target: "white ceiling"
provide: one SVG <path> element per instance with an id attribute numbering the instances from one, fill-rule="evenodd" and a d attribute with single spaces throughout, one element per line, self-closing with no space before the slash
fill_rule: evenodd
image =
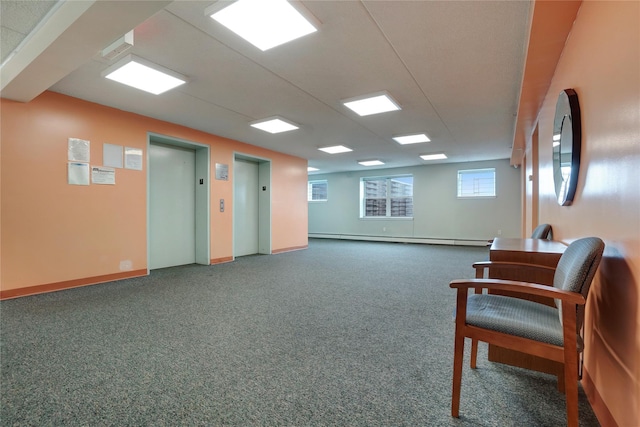
<path id="1" fill-rule="evenodd" d="M 2 97 L 27 101 L 47 89 L 112 107 L 141 114 L 308 159 L 310 164 L 324 172 L 363 170 L 357 160 L 381 159 L 387 168 L 427 164 L 417 156 L 437 152 L 446 152 L 449 162 L 510 158 L 523 72 L 531 9 L 530 1 L 297 1 L 321 23 L 317 32 L 264 52 L 239 38 L 203 13 L 215 1 L 89 1 L 31 2 L 2 0 L 2 61 L 18 46 L 17 50 L 2 66 Z M 102 78 L 101 72 L 118 59 L 107 61 L 100 56 L 101 50 L 130 29 L 135 29 L 134 46 L 129 52 L 189 77 L 189 83 L 157 97 Z M 387 90 L 401 106 L 403 110 L 361 118 L 343 106 L 339 100 Z M 302 126 L 299 130 L 273 135 L 250 127 L 247 123 L 277 114 Z M 392 135 L 426 131 L 433 142 L 403 146 L 392 141 Z M 345 144 L 355 151 L 331 156 L 316 149 L 320 146 Z M 52 25 L 37 24 L 41 16 Z"/>

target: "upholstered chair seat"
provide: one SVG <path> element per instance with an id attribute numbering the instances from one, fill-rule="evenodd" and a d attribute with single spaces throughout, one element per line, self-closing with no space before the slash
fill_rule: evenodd
<path id="1" fill-rule="evenodd" d="M 467 314 L 466 318 L 467 324 L 504 333 L 547 343 L 559 346 L 563 345 L 562 325 L 559 319 L 557 309 L 540 303 L 498 295 L 472 294 L 469 298 L 467 304 Z"/>

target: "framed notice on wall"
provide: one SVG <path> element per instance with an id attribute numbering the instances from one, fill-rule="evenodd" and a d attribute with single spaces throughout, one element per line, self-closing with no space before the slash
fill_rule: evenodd
<path id="1" fill-rule="evenodd" d="M 125 147 L 125 154 L 124 165 L 126 169 L 141 170 L 143 169 L 143 150 L 138 148 Z"/>
<path id="2" fill-rule="evenodd" d="M 92 183 L 94 184 L 111 185 L 115 185 L 115 169 L 110 167 L 91 166 L 91 175 Z"/>
<path id="3" fill-rule="evenodd" d="M 68 184 L 73 185 L 89 185 L 89 163 L 68 162 Z"/>
<path id="4" fill-rule="evenodd" d="M 103 146 L 103 165 L 108 167 L 121 168 L 123 167 L 123 147 L 119 145 L 115 145 L 106 143 Z"/>
<path id="5" fill-rule="evenodd" d="M 74 162 L 90 162 L 90 141 L 76 138 L 68 138 L 68 160 Z"/>

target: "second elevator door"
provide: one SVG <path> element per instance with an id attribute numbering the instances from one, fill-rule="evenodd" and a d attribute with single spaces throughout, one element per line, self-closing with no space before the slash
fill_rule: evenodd
<path id="1" fill-rule="evenodd" d="M 259 168 L 258 163 L 244 160 L 236 159 L 234 163 L 234 200 L 233 213 L 234 235 L 234 257 L 255 254 L 259 252 L 259 179 Z"/>

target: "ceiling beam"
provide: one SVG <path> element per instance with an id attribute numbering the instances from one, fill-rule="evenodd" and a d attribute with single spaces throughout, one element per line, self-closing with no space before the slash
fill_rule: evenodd
<path id="1" fill-rule="evenodd" d="M 524 157 L 527 144 L 530 140 L 537 123 L 537 117 L 551 83 L 554 73 L 582 1 L 548 1 L 536 0 L 533 13 L 523 79 L 519 103 L 514 140 L 510 163 L 514 166 L 520 166 Z"/>
<path id="2" fill-rule="evenodd" d="M 37 27 L 9 60 L 5 62 L 0 70 L 0 97 L 22 102 L 29 102 L 63 78 L 87 62 L 109 44 L 147 19 L 172 2 L 168 0 L 128 1 L 88 1 L 65 1 L 51 13 L 47 20 Z"/>

